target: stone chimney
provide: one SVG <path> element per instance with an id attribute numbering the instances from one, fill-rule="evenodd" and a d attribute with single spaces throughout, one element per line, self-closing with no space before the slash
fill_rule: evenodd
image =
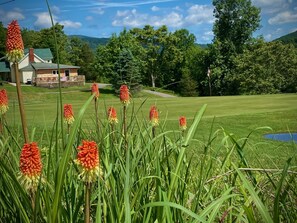
<path id="1" fill-rule="evenodd" d="M 34 63 L 35 62 L 34 59 L 34 50 L 35 49 L 31 48 L 29 50 L 29 63 Z"/>

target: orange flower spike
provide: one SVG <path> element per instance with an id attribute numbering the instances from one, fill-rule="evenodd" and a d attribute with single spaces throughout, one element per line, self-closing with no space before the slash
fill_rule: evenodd
<path id="1" fill-rule="evenodd" d="M 20 160 L 20 164 L 19 162 L 21 174 L 20 180 L 21 178 L 22 182 L 26 189 L 33 189 L 33 190 L 37 189 L 38 184 L 40 175 L 41 175 L 42 169 L 41 157 L 40 154 L 39 149 L 36 142 L 35 142 L 25 144 L 24 145 L 21 151 Z"/>
<path id="2" fill-rule="evenodd" d="M 81 168 L 81 172 L 79 176 L 81 177 L 83 181 L 90 183 L 96 181 L 97 177 L 98 177 L 100 172 L 99 165 L 99 155 L 97 145 L 94 141 L 90 141 L 84 140 L 82 143 L 82 145 L 78 147 L 79 153 L 78 151 L 77 158 L 75 161 Z"/>
<path id="3" fill-rule="evenodd" d="M 93 83 L 91 87 L 92 94 L 96 95 L 94 97 L 96 101 L 99 97 L 99 93 L 100 95 L 98 85 L 97 83 Z"/>
<path id="4" fill-rule="evenodd" d="M 64 119 L 65 123 L 68 123 L 66 124 L 70 125 L 74 122 L 75 118 L 74 120 L 74 115 L 73 111 L 72 106 L 71 104 L 65 104 L 64 107 Z"/>
<path id="5" fill-rule="evenodd" d="M 122 85 L 120 88 L 120 100 L 123 104 L 124 105 L 128 105 L 130 102 L 130 98 L 129 89 L 128 89 L 127 85 Z"/>
<path id="6" fill-rule="evenodd" d="M 108 121 L 110 124 L 114 124 L 118 123 L 117 115 L 116 111 L 114 107 L 110 107 L 108 110 Z"/>
<path id="7" fill-rule="evenodd" d="M 152 106 L 150 110 L 150 112 L 149 117 L 151 122 L 153 126 L 158 126 L 159 124 L 159 116 L 158 111 L 156 106 Z"/>
<path id="8" fill-rule="evenodd" d="M 181 130 L 184 131 L 187 129 L 187 124 L 186 117 L 185 116 L 181 116 L 179 119 L 179 125 Z"/>
<path id="9" fill-rule="evenodd" d="M 0 114 L 2 115 L 6 113 L 9 108 L 8 105 L 8 98 L 7 93 L 5 89 L 1 89 L 3 90 L 0 90 Z"/>
<path id="10" fill-rule="evenodd" d="M 9 61 L 12 62 L 18 62 L 24 55 L 24 47 L 22 38 L 21 33 L 20 27 L 17 21 L 15 20 L 14 20 L 8 25 L 7 29 L 6 44 L 6 55 Z"/>

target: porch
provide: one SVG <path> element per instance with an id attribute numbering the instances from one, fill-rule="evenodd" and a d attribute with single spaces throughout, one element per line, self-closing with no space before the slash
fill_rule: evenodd
<path id="1" fill-rule="evenodd" d="M 58 76 L 54 77 L 37 77 L 32 80 L 33 85 L 40 87 L 55 88 L 59 87 Z M 85 76 L 83 75 L 79 75 L 77 76 L 69 76 L 61 77 L 61 87 L 79 86 L 83 86 L 85 83 Z"/>

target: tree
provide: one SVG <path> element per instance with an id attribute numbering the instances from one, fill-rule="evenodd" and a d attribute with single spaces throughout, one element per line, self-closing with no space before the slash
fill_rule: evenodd
<path id="1" fill-rule="evenodd" d="M 120 89 L 120 86 L 124 84 L 128 85 L 131 93 L 134 94 L 140 91 L 141 89 L 141 79 L 138 62 L 137 61 L 133 56 L 130 50 L 126 49 L 122 49 L 115 64 L 112 81 L 111 82 L 116 92 Z"/>
<path id="2" fill-rule="evenodd" d="M 198 95 L 197 90 L 197 84 L 191 76 L 190 71 L 188 68 L 186 68 L 182 70 L 182 77 L 179 85 L 181 90 L 180 91 L 181 95 L 184 96 L 193 97 Z"/>
<path id="3" fill-rule="evenodd" d="M 27 28 L 23 29 L 22 30 L 22 37 L 25 49 L 26 48 L 38 48 L 39 46 L 41 41 L 42 41 L 40 36 L 40 32 L 32 30 L 26 29 Z"/>
<path id="4" fill-rule="evenodd" d="M 81 68 L 77 72 L 81 75 L 85 75 L 87 80 L 91 80 L 96 81 L 96 72 L 93 66 L 94 60 L 94 54 L 93 52 L 87 43 L 77 37 L 73 37 L 69 39 L 69 47 L 68 51 L 69 55 L 69 60 L 71 64 L 78 66 Z"/>
<path id="5" fill-rule="evenodd" d="M 114 68 L 116 61 L 117 61 L 121 51 L 125 49 L 129 50 L 132 54 L 134 58 L 138 61 L 138 65 L 142 71 L 145 69 L 145 63 L 143 59 L 144 57 L 144 50 L 143 48 L 136 39 L 131 33 L 124 30 L 119 35 L 113 34 L 108 43 L 104 46 L 99 46 L 96 51 L 95 58 L 94 66 L 98 74 L 101 74 L 96 78 L 110 82 L 112 79 L 111 73 L 116 69 Z"/>
<path id="6" fill-rule="evenodd" d="M 237 76 L 236 74 L 235 79 L 239 84 L 240 88 L 239 89 L 241 94 L 261 94 L 287 92 L 297 92 L 297 48 L 290 44 L 283 44 L 280 42 L 272 42 L 266 43 L 260 39 L 253 44 L 247 49 L 245 50 L 244 54 L 238 55 L 235 61 Z"/>
<path id="7" fill-rule="evenodd" d="M 214 15 L 216 19 L 214 24 L 213 31 L 215 36 L 213 48 L 212 57 L 217 58 L 212 62 L 211 69 L 215 70 L 217 86 L 221 87 L 220 94 L 237 94 L 238 86 L 232 81 L 234 73 L 234 59 L 238 54 L 242 53 L 247 43 L 251 40 L 253 32 L 259 28 L 260 22 L 260 10 L 256 7 L 252 5 L 251 0 L 214 0 L 213 4 L 215 8 Z"/>
<path id="8" fill-rule="evenodd" d="M 0 58 L 4 56 L 5 56 L 6 52 L 6 44 L 5 46 L 6 40 L 6 34 L 7 30 L 3 25 L 1 21 L 0 24 L 0 44 L 1 42 L 0 47 Z"/>
<path id="9" fill-rule="evenodd" d="M 57 23 L 52 27 L 40 30 L 40 38 L 38 42 L 35 47 L 38 48 L 50 48 L 50 49 L 53 54 L 53 58 L 54 56 L 53 62 L 58 62 L 57 59 L 58 52 L 59 54 L 59 62 L 62 64 L 68 64 L 69 62 L 67 50 L 68 44 L 68 39 L 66 35 L 63 30 L 64 26 Z M 57 44 L 57 49 L 56 47 L 56 43 L 54 37 L 54 33 L 56 34 Z"/>
<path id="10" fill-rule="evenodd" d="M 151 85 L 154 89 L 156 86 L 156 80 L 163 74 L 161 73 L 160 72 L 160 66 L 161 54 L 164 48 L 165 39 L 168 34 L 168 30 L 166 26 L 162 26 L 154 31 L 154 27 L 150 26 L 151 25 L 146 25 L 143 29 L 135 28 L 129 31 L 135 36 L 135 37 L 139 42 L 143 48 L 144 49 L 146 58 L 144 58 L 144 61 L 146 61 L 146 67 L 145 71 L 146 75 L 144 78 L 145 82 L 149 78 L 151 82 Z"/>

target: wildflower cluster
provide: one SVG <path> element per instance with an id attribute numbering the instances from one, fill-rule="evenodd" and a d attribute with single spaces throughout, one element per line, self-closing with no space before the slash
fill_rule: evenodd
<path id="1" fill-rule="evenodd" d="M 128 105 L 130 102 L 130 95 L 129 90 L 127 86 L 128 85 L 122 85 L 120 88 L 120 100 L 124 106 Z"/>
<path id="2" fill-rule="evenodd" d="M 66 124 L 70 125 L 74 122 L 75 118 L 74 120 L 74 115 L 73 111 L 72 106 L 71 104 L 65 104 L 64 107 L 64 119 L 65 123 L 68 123 Z"/>
<path id="3" fill-rule="evenodd" d="M 94 97 L 96 101 L 99 97 L 99 91 L 98 84 L 94 83 L 93 83 L 91 87 L 91 91 L 94 96 Z"/>
<path id="4" fill-rule="evenodd" d="M 152 106 L 150 110 L 149 117 L 149 118 L 151 122 L 152 126 L 158 126 L 159 124 L 159 116 L 158 111 L 156 106 Z"/>
<path id="5" fill-rule="evenodd" d="M 21 35 L 21 31 L 18 22 L 15 20 L 13 20 L 8 26 L 7 30 L 6 47 L 6 55 L 9 61 L 15 63 L 13 62 L 18 62 L 24 55 L 24 48 L 23 41 Z"/>
<path id="6" fill-rule="evenodd" d="M 41 175 L 42 169 L 41 157 L 40 154 L 39 149 L 36 142 L 35 142 L 25 144 L 24 145 L 21 151 L 20 160 L 19 164 L 21 173 L 20 179 L 22 184 L 24 185 L 25 189 L 30 190 L 36 190 Z"/>
<path id="7" fill-rule="evenodd" d="M 5 89 L 1 89 L 3 90 L 0 90 L 0 114 L 2 115 L 6 113 L 9 108 L 8 104 L 8 100 L 7 93 Z"/>
<path id="8" fill-rule="evenodd" d="M 110 124 L 114 124 L 118 123 L 117 114 L 117 113 L 114 107 L 109 107 L 108 112 L 108 121 Z"/>
<path id="9" fill-rule="evenodd" d="M 82 143 L 82 145 L 78 147 L 79 153 L 78 151 L 77 158 L 74 163 L 77 163 L 81 170 L 81 172 L 79 175 L 83 181 L 90 183 L 96 181 L 96 179 L 99 175 L 100 171 L 99 164 L 99 155 L 97 145 L 94 141 L 90 141 L 84 140 Z"/>

